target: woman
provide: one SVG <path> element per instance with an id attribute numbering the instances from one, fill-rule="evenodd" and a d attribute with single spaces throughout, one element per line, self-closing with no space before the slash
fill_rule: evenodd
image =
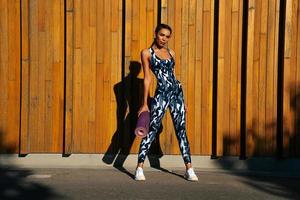
<path id="1" fill-rule="evenodd" d="M 147 99 L 148 100 L 149 89 L 151 81 L 150 70 L 154 73 L 157 79 L 157 86 L 154 97 L 150 104 L 150 116 L 151 114 L 149 133 L 141 142 L 138 157 L 138 162 L 135 174 L 135 180 L 145 180 L 145 177 L 143 173 L 143 164 L 151 144 L 155 138 L 161 124 L 162 119 L 167 108 L 170 108 L 171 114 L 177 137 L 181 152 L 186 168 L 185 179 L 192 181 L 199 181 L 192 167 L 191 163 L 190 148 L 186 133 L 186 127 L 185 115 L 186 107 L 184 103 L 182 88 L 180 82 L 176 79 L 174 74 L 175 58 L 175 53 L 167 47 L 168 42 L 171 36 L 172 30 L 167 24 L 161 24 L 156 27 L 154 41 L 150 48 L 142 50 L 141 57 L 144 74 L 144 99 L 142 107 L 140 109 L 138 114 L 144 111 L 149 111 Z"/>

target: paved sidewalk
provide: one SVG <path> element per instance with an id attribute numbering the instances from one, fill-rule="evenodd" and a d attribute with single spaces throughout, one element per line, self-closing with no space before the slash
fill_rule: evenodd
<path id="1" fill-rule="evenodd" d="M 145 170 L 146 182 L 138 182 L 133 179 L 134 168 L 126 169 L 118 169 L 111 167 L 96 169 L 84 169 L 64 168 L 56 169 L 52 168 L 34 169 L 11 168 L 2 167 L 0 170 L 0 199 L 81 199 L 85 200 L 92 199 L 193 199 L 226 199 L 231 200 L 241 199 L 245 200 L 250 199 L 300 199 L 300 177 L 292 174 L 271 172 L 273 173 L 255 172 L 255 173 L 220 170 L 202 169 L 196 172 L 199 178 L 199 182 L 188 182 L 183 178 L 184 170 L 183 168 L 164 169 L 160 170 L 148 167 Z"/>

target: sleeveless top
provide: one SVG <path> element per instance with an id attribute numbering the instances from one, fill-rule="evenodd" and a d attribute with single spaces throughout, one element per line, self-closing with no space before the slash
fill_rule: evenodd
<path id="1" fill-rule="evenodd" d="M 170 52 L 169 49 L 167 49 L 169 53 L 170 57 L 171 58 L 166 59 L 162 59 L 157 56 L 152 48 L 150 46 L 149 50 L 151 54 L 150 65 L 151 70 L 155 75 L 157 79 L 157 90 L 163 92 L 170 92 L 178 89 L 181 85 L 179 81 L 176 78 L 173 71 L 175 66 L 175 61 Z"/>

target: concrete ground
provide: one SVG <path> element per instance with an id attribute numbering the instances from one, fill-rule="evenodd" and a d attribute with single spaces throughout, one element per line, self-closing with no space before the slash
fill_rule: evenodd
<path id="1" fill-rule="evenodd" d="M 0 199 L 76 199 L 81 199 L 85 200 L 94 199 L 195 199 L 226 199 L 230 200 L 241 199 L 245 200 L 250 199 L 300 199 L 300 176 L 285 172 L 285 173 L 249 171 L 240 172 L 236 170 L 200 169 L 196 171 L 199 178 L 199 182 L 191 182 L 187 181 L 183 178 L 184 168 L 173 168 L 157 169 L 149 167 L 145 167 L 145 175 L 147 180 L 143 182 L 138 182 L 133 179 L 134 168 L 116 168 L 112 167 L 92 168 L 22 168 L 2 166 L 0 169 Z"/>

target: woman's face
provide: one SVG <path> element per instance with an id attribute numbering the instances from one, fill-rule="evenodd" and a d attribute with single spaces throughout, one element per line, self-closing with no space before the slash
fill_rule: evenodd
<path id="1" fill-rule="evenodd" d="M 161 47 L 162 47 L 166 45 L 167 45 L 168 41 L 169 40 L 171 36 L 171 32 L 167 29 L 163 29 L 165 28 L 161 29 L 156 35 L 156 39 L 155 37 L 156 43 L 157 45 Z"/>

